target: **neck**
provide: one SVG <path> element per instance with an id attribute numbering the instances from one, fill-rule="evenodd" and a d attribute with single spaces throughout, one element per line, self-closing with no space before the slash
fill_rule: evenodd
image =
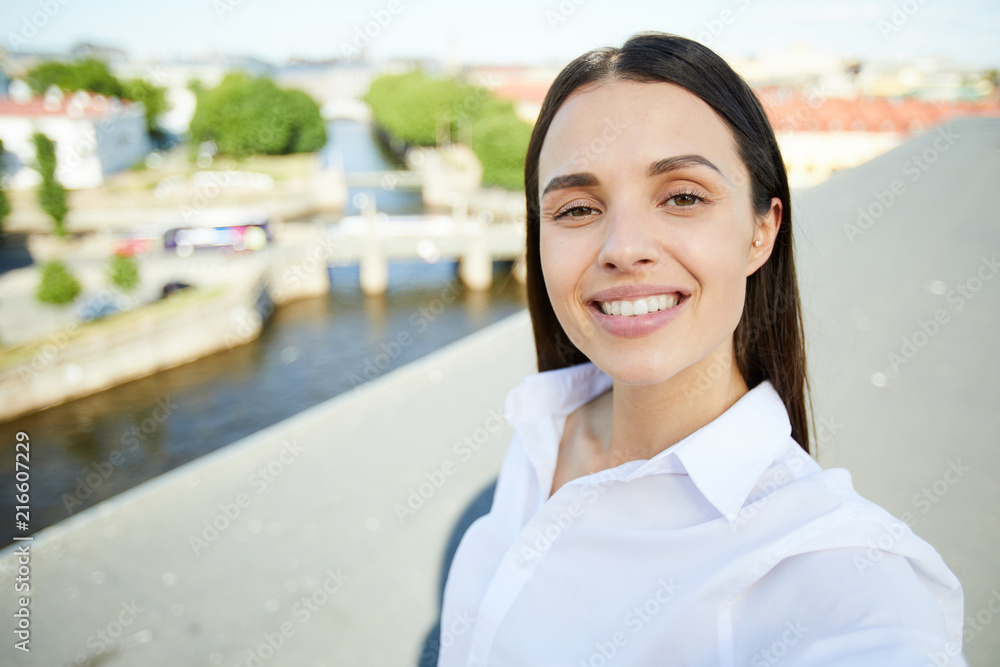
<path id="1" fill-rule="evenodd" d="M 604 401 L 604 425 L 611 424 L 611 433 L 605 428 L 598 440 L 605 444 L 606 467 L 613 467 L 632 460 L 649 459 L 693 433 L 721 415 L 749 390 L 735 362 L 731 340 L 697 363 L 659 384 L 632 385 L 614 382 L 610 401 Z"/>

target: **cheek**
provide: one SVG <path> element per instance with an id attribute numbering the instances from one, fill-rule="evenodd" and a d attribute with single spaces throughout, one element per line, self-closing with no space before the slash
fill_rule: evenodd
<path id="1" fill-rule="evenodd" d="M 713 312 L 715 316 L 728 322 L 733 321 L 738 323 L 745 299 L 746 275 L 746 255 L 738 241 L 734 241 L 734 234 L 730 231 L 713 239 L 708 243 L 698 243 L 696 255 L 692 255 L 690 260 L 692 271 L 703 289 L 706 299 L 710 298 Z"/>
<path id="2" fill-rule="evenodd" d="M 576 265 L 578 256 L 572 247 L 568 247 L 564 240 L 557 235 L 547 234 L 543 232 L 540 236 L 539 251 L 540 261 L 547 291 L 554 308 L 558 309 L 572 294 L 576 279 L 579 273 L 579 269 Z"/>
<path id="3" fill-rule="evenodd" d="M 718 316 L 725 321 L 727 327 L 735 328 L 741 317 L 745 301 L 746 280 L 745 269 L 745 258 L 741 255 L 737 254 L 730 257 L 730 261 L 724 265 L 718 267 L 716 290 L 719 310 Z"/>

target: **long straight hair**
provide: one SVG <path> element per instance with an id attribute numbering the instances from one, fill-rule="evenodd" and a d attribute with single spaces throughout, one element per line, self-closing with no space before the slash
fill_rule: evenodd
<path id="1" fill-rule="evenodd" d="M 568 64 L 553 82 L 542 105 L 527 150 L 525 168 L 527 211 L 526 261 L 528 302 L 533 328 L 539 373 L 590 361 L 567 337 L 555 314 L 546 291 L 539 250 L 539 199 L 538 166 L 540 152 L 553 117 L 570 94 L 585 85 L 605 80 L 628 80 L 647 83 L 664 82 L 681 86 L 708 104 L 729 127 L 751 181 L 751 206 L 758 217 L 768 213 L 773 196 L 782 202 L 782 219 L 770 258 L 747 279 L 744 309 L 734 334 L 734 357 L 745 382 L 751 389 L 768 378 L 786 406 L 794 438 L 806 451 L 810 452 L 806 404 L 807 380 L 801 308 L 793 257 L 791 204 L 785 167 L 772 129 L 761 104 L 746 82 L 720 57 L 702 44 L 679 36 L 658 32 L 641 32 L 630 37 L 621 48 L 605 47 L 589 51 Z"/>

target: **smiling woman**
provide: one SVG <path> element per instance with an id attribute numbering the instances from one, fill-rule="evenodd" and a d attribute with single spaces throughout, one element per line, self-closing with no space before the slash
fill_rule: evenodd
<path id="1" fill-rule="evenodd" d="M 615 379 L 615 428 L 605 454 L 585 467 L 599 470 L 635 459 L 649 459 L 724 412 L 749 389 L 733 356 L 733 337 L 743 314 L 747 281 L 769 258 L 780 228 L 783 200 L 773 195 L 763 213 L 756 215 L 751 204 L 750 181 L 727 126 L 706 103 L 677 84 L 611 80 L 578 88 L 563 104 L 550 125 L 539 158 L 539 181 L 547 183 L 540 201 L 539 257 L 548 299 L 562 330 L 575 348 Z M 575 147 L 586 143 L 608 116 L 626 128 L 586 171 L 567 174 Z M 685 400 L 684 412 L 667 411 L 714 366 L 712 382 L 700 384 L 698 401 Z M 791 333 L 787 358 L 801 355 L 797 310 L 785 314 Z M 792 404 L 801 400 L 801 376 L 786 400 Z M 568 467 L 577 461 L 570 441 L 564 459 Z M 788 288 L 796 290 L 792 273 Z M 556 486 L 564 481 L 557 470 Z"/>
<path id="2" fill-rule="evenodd" d="M 508 394 L 504 415 L 516 431 L 500 472 L 491 511 L 470 526 L 455 553 L 444 591 L 439 665 L 639 665 L 772 665 L 779 659 L 802 665 L 965 664 L 961 654 L 963 599 L 961 587 L 935 550 L 894 517 L 857 494 L 845 469 L 822 470 L 809 454 L 804 346 L 793 255 L 790 198 L 781 154 L 760 104 L 746 83 L 714 53 L 696 42 L 661 33 L 641 33 L 618 48 L 595 49 L 569 64 L 550 87 L 529 145 L 526 161 L 528 291 L 539 369 Z"/>

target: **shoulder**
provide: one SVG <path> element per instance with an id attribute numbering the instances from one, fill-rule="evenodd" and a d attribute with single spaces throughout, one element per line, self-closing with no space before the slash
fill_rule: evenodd
<path id="1" fill-rule="evenodd" d="M 751 570 L 737 599 L 749 614 L 752 608 L 773 610 L 777 618 L 792 617 L 810 630 L 810 642 L 826 637 L 855 636 L 860 647 L 880 633 L 886 646 L 898 644 L 899 653 L 960 650 L 963 616 L 962 586 L 935 549 L 887 511 L 856 492 L 847 469 L 822 469 L 802 451 L 804 458 L 780 457 L 765 473 L 733 528 L 744 533 L 741 541 L 758 545 Z M 830 662 L 805 662 L 809 664 L 841 664 L 821 650 L 817 655 L 828 655 Z M 781 622 L 772 631 L 782 630 Z M 900 664 L 891 660 L 881 664 Z"/>
<path id="2" fill-rule="evenodd" d="M 839 468 L 823 469 L 796 445 L 776 460 L 763 474 L 736 521 L 734 530 L 755 528 L 759 537 L 768 536 L 775 558 L 832 549 L 860 548 L 873 552 L 894 553 L 907 558 L 951 587 L 958 582 L 934 548 L 912 531 L 909 525 L 862 495 L 854 488 L 849 470 Z"/>
<path id="3" fill-rule="evenodd" d="M 734 650 L 739 654 L 764 658 L 767 654 L 795 656 L 794 664 L 817 665 L 925 665 L 932 655 L 944 657 L 935 664 L 962 665 L 962 604 L 960 587 L 956 597 L 938 589 L 902 554 L 849 547 L 813 550 L 784 558 L 736 600 L 734 607 Z"/>

